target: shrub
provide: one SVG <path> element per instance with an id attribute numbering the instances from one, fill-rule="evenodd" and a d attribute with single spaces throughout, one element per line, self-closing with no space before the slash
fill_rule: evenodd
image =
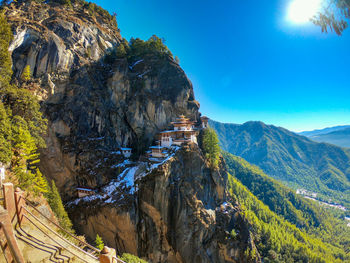
<path id="1" fill-rule="evenodd" d="M 148 262 L 144 260 L 137 257 L 137 256 L 131 254 L 125 253 L 124 253 L 121 258 L 121 260 L 122 260 L 127 263 L 146 263 Z"/>
<path id="2" fill-rule="evenodd" d="M 22 73 L 21 78 L 23 81 L 27 81 L 31 79 L 31 72 L 30 65 L 29 65 L 25 66 L 25 67 Z"/>
<path id="3" fill-rule="evenodd" d="M 104 243 L 101 237 L 97 234 L 96 237 L 95 242 L 96 248 L 99 248 L 97 249 L 102 250 L 104 247 Z"/>

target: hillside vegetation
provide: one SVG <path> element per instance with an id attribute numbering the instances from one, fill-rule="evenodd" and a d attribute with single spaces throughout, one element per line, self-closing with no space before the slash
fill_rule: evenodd
<path id="1" fill-rule="evenodd" d="M 226 161 L 229 173 L 228 186 L 228 190 L 233 198 L 240 203 L 247 219 L 251 222 L 255 240 L 258 250 L 265 262 L 349 262 L 350 258 L 349 250 L 350 240 L 350 230 L 339 220 L 331 216 L 327 212 L 308 201 L 304 200 L 297 196 L 290 190 L 274 180 L 265 175 L 258 167 L 252 165 L 240 158 L 227 153 L 223 153 Z"/>
<path id="2" fill-rule="evenodd" d="M 261 122 L 248 122 L 242 125 L 232 124 L 226 124 L 210 121 L 211 127 L 215 129 L 218 135 L 222 149 L 235 155 L 239 156 L 252 163 L 258 166 L 267 174 L 289 186 L 295 188 L 303 188 L 318 193 L 318 198 L 328 201 L 331 199 L 350 208 L 350 156 L 348 150 L 330 144 L 314 142 L 307 138 L 291 132 L 283 128 L 265 124 Z"/>
<path id="3" fill-rule="evenodd" d="M 12 33 L 4 15 L 0 12 L 0 34 L 2 37 L 0 40 L 0 163 L 8 167 L 6 180 L 10 181 L 21 188 L 26 191 L 30 198 L 42 195 L 46 198 L 62 226 L 68 230 L 71 230 L 72 225 L 65 210 L 58 192 L 54 184 L 50 186 L 41 172 L 38 167 L 40 160 L 38 149 L 46 146 L 43 137 L 46 130 L 47 120 L 41 115 L 39 102 L 35 95 L 29 90 L 30 70 L 25 79 L 16 84 L 10 83 L 12 73 L 11 66 L 11 57 L 8 51 L 9 43 L 12 38 Z"/>

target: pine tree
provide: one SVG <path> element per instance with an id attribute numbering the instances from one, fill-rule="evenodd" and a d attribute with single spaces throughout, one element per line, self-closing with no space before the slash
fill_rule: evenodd
<path id="1" fill-rule="evenodd" d="M 6 164 L 7 163 L 11 160 L 12 155 L 11 148 L 11 123 L 4 106 L 2 102 L 0 100 L 0 163 Z"/>
<path id="2" fill-rule="evenodd" d="M 104 247 L 104 243 L 101 237 L 97 234 L 96 237 L 95 242 L 96 248 L 99 248 L 97 249 L 102 250 Z"/>
<path id="3" fill-rule="evenodd" d="M 59 193 L 57 188 L 53 180 L 52 181 L 51 186 L 51 190 L 48 195 L 48 201 L 50 205 L 51 208 L 55 214 L 58 219 L 61 226 L 65 229 L 73 232 L 72 229 L 72 224 L 64 207 Z"/>
<path id="4" fill-rule="evenodd" d="M 203 146 L 205 155 L 208 160 L 210 164 L 211 169 L 214 169 L 218 167 L 219 160 L 220 154 L 220 150 L 219 141 L 216 133 L 212 128 L 208 128 L 204 131 L 203 140 Z"/>
<path id="5" fill-rule="evenodd" d="M 122 58 L 126 57 L 127 53 L 123 44 L 122 42 L 117 48 L 116 51 L 116 56 L 120 58 Z"/>
<path id="6" fill-rule="evenodd" d="M 22 80 L 27 81 L 31 79 L 31 72 L 30 65 L 27 65 L 23 70 L 21 77 Z"/>
<path id="7" fill-rule="evenodd" d="M 48 184 L 46 179 L 42 174 L 38 168 L 37 168 L 35 172 L 36 172 L 35 175 L 34 183 L 33 188 L 34 186 L 34 192 L 38 194 L 39 193 L 44 193 L 44 194 L 49 192 L 49 189 Z"/>
<path id="8" fill-rule="evenodd" d="M 0 11 L 0 65 L 0 99 L 1 97 L 1 92 L 3 91 L 4 87 L 8 86 L 12 75 L 12 69 L 11 67 L 12 63 L 10 53 L 8 52 L 9 42 L 12 40 L 13 36 L 10 26 L 7 22 L 5 15 Z"/>

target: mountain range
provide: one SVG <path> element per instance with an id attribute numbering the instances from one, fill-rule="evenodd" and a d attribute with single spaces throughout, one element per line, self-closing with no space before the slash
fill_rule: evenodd
<path id="1" fill-rule="evenodd" d="M 342 147 L 350 147 L 350 125 L 346 125 L 342 126 L 338 126 L 322 129 L 321 130 L 307 131 L 299 133 L 301 135 L 307 136 L 309 138 L 314 141 L 320 142 L 324 142 L 336 145 Z"/>
<path id="2" fill-rule="evenodd" d="M 41 158 L 33 161 L 37 164 L 37 178 L 41 173 L 52 182 L 51 190 L 45 189 L 51 196 L 56 186 L 65 204 L 61 212 L 66 208 L 75 232 L 92 244 L 99 235 L 106 245 L 115 248 L 118 254 L 131 253 L 151 262 L 189 263 L 196 262 L 245 262 L 249 263 L 286 262 L 349 262 L 349 230 L 338 215 L 333 215 L 310 200 L 306 200 L 284 185 L 268 176 L 270 175 L 292 186 L 319 191 L 322 198 L 333 197 L 346 205 L 350 203 L 344 196 L 349 196 L 349 151 L 327 144 L 320 144 L 281 128 L 266 125 L 260 122 L 250 122 L 243 125 L 209 123 L 217 130 L 224 150 L 233 152 L 260 165 L 265 172 L 241 158 L 225 152 L 215 151 L 217 166 L 211 166 L 209 149 L 218 149 L 217 140 L 205 140 L 208 134 L 214 134 L 211 129 L 200 130 L 197 144 L 191 143 L 169 149 L 165 159 L 151 159 L 145 152 L 156 140 L 158 134 L 181 114 L 193 120 L 199 120 L 200 113 L 191 82 L 162 40 L 154 35 L 147 42 L 138 38 L 127 41 L 121 36 L 115 16 L 93 3 L 80 0 L 57 0 L 39 1 L 19 0 L 10 2 L 3 1 L 3 10 L 0 14 L 0 31 L 14 35 L 0 42 L 0 55 L 4 53 L 8 57 L 7 69 L 12 75 L 12 86 L 5 70 L 0 72 L 0 84 L 9 89 L 0 90 L 0 97 L 12 99 L 0 101 L 0 120 L 19 134 L 13 146 L 15 156 L 27 149 L 33 149 L 31 134 L 45 140 L 46 147 L 30 153 Z M 37 195 L 30 186 L 35 180 L 29 177 L 25 156 L 18 163 L 12 162 L 8 170 L 30 197 Z M 30 114 L 34 109 L 43 113 L 46 134 L 35 128 Z M 79 187 L 93 190 L 91 196 L 79 197 Z M 132 147 L 132 157 L 124 156 L 120 150 L 125 147 Z M 7 111 L 15 116 L 13 122 L 8 121 Z M 37 99 L 26 104 L 29 94 Z M 30 71 L 28 78 L 23 77 L 26 68 Z M 6 129 L 0 129 L 0 139 L 4 136 Z M 141 261 L 124 260 L 128 263 Z"/>
<path id="3" fill-rule="evenodd" d="M 271 125 L 267 125 L 262 122 L 248 122 L 241 125 L 235 124 L 220 123 L 210 120 L 210 125 L 217 132 L 222 149 L 233 154 L 241 157 L 249 162 L 258 166 L 267 174 L 289 186 L 295 189 L 301 188 L 317 193 L 320 199 L 328 201 L 330 200 L 338 202 L 350 208 L 350 150 L 326 143 L 321 143 L 315 142 L 304 136 L 299 135 L 280 127 Z"/>

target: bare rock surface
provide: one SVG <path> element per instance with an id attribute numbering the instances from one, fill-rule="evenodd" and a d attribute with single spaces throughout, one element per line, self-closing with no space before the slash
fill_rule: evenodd
<path id="1" fill-rule="evenodd" d="M 72 8 L 49 1 L 41 3 L 19 0 L 10 4 L 5 11 L 14 32 L 14 38 L 10 47 L 13 61 L 14 81 L 20 77 L 26 65 L 30 65 L 34 86 L 39 87 L 35 94 L 40 94 L 42 109 L 48 120 L 48 131 L 46 137 L 47 148 L 41 151 L 41 170 L 47 178 L 55 180 L 78 233 L 85 235 L 91 243 L 98 233 L 108 246 L 116 248 L 119 254 L 125 252 L 135 254 L 152 262 L 260 262 L 249 258 L 245 251 L 255 251 L 248 222 L 243 219 L 239 205 L 229 199 L 225 190 L 227 177 L 223 162 L 218 170 L 210 170 L 198 145 L 188 145 L 180 149 L 175 149 L 163 163 L 152 164 L 140 159 L 148 147 L 155 143 L 157 133 L 168 128 L 171 121 L 183 114 L 195 121 L 199 120 L 199 104 L 195 99 L 192 85 L 184 72 L 170 55 L 159 57 L 149 54 L 136 61 L 121 58 L 106 62 L 106 55 L 122 41 L 116 22 L 98 8 L 93 15 L 88 4 L 80 1 L 72 1 Z M 92 187 L 97 191 L 95 195 L 76 200 L 76 186 Z M 133 147 L 133 157 L 127 161 L 119 151 L 118 147 Z"/>
<path id="2" fill-rule="evenodd" d="M 19 77 L 26 65 L 30 65 L 34 79 L 41 84 L 41 88 L 46 90 L 47 97 L 43 98 L 42 107 L 49 122 L 49 128 L 46 140 L 49 148 L 42 150 L 41 169 L 49 179 L 54 179 L 63 195 L 63 200 L 68 200 L 75 195 L 75 186 L 80 185 L 96 187 L 105 184 L 116 171 L 110 168 L 122 159 L 112 153 L 117 151 L 118 147 L 132 147 L 136 156 L 144 152 L 153 142 L 156 134 L 167 127 L 178 115 L 183 114 L 195 120 L 199 119 L 199 104 L 195 101 L 192 85 L 183 71 L 171 57 L 160 58 L 148 55 L 136 63 L 123 59 L 118 59 L 111 64 L 105 63 L 104 58 L 105 54 L 120 43 L 121 39 L 118 28 L 107 19 L 98 15 L 90 16 L 86 7 L 77 4 L 71 9 L 55 4 L 39 4 L 34 1 L 19 1 L 11 4 L 6 13 L 14 31 L 14 38 L 9 48 L 12 52 L 14 76 Z"/>
<path id="3" fill-rule="evenodd" d="M 252 260 L 244 253 L 247 249 L 256 250 L 252 240 L 248 222 L 243 219 L 239 205 L 229 198 L 225 190 L 227 173 L 223 166 L 214 171 L 209 169 L 201 152 L 197 145 L 188 145 L 176 151 L 175 155 L 154 169 L 137 176 L 136 175 L 135 190 L 120 196 L 120 191 L 116 191 L 103 198 L 88 197 L 68 206 L 69 211 L 76 225 L 78 232 L 85 234 L 87 238 L 93 240 L 97 233 L 102 236 L 108 245 L 116 248 L 119 254 L 126 252 L 136 254 L 152 262 L 259 262 L 259 259 Z M 231 236 L 232 231 L 237 234 Z"/>

